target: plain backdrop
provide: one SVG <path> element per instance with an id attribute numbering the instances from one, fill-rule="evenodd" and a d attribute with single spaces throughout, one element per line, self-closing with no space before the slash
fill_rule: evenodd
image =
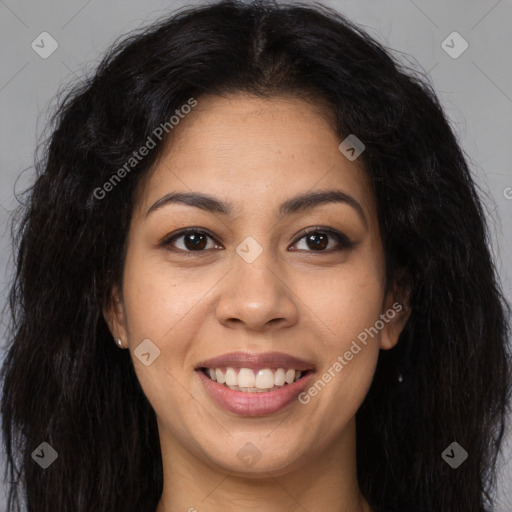
<path id="1" fill-rule="evenodd" d="M 410 65 L 427 73 L 450 119 L 466 153 L 478 184 L 483 192 L 493 236 L 493 249 L 507 299 L 512 301 L 512 173 L 510 164 L 512 155 L 512 2 L 508 0 L 453 0 L 449 2 L 426 0 L 325 0 L 324 4 L 335 8 L 363 27 L 397 56 L 408 61 Z M 34 151 L 42 131 L 48 111 L 59 88 L 91 71 L 108 46 L 120 35 L 162 17 L 184 5 L 196 5 L 198 1 L 128 0 L 24 0 L 0 0 L 0 250 L 1 306 L 5 305 L 6 289 L 12 277 L 12 262 L 9 221 L 11 212 L 16 205 L 15 191 L 22 191 L 32 182 Z M 512 512 L 512 448 L 509 433 L 508 443 L 502 453 L 497 512 Z M 58 44 L 56 51 L 45 60 L 33 50 L 30 44 L 46 31 Z M 449 55 L 441 45 L 449 35 L 449 45 L 461 50 L 467 41 L 468 48 L 456 59 Z M 0 510 L 7 508 L 0 495 Z M 3 478 L 3 449 L 0 458 Z"/>

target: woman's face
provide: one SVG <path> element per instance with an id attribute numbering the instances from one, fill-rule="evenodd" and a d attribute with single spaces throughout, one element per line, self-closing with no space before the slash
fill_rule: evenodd
<path id="1" fill-rule="evenodd" d="M 350 162 L 338 148 L 341 141 L 317 108 L 297 98 L 260 99 L 240 94 L 227 97 L 198 98 L 198 105 L 174 129 L 166 150 L 141 190 L 129 230 L 122 291 L 114 290 L 118 306 L 104 311 L 112 332 L 130 349 L 137 377 L 157 416 L 162 451 L 196 460 L 235 473 L 286 472 L 319 459 L 322 453 L 336 454 L 353 442 L 353 419 L 371 384 L 380 348 L 388 349 L 395 345 L 407 315 L 397 312 L 396 297 L 385 295 L 385 263 L 374 197 L 359 159 Z M 214 381 L 200 369 L 208 365 L 214 375 L 245 388 L 274 389 L 260 392 L 240 391 Z M 212 359 L 236 352 L 239 356 L 208 363 Z M 293 370 L 302 369 L 302 378 L 294 382 Z M 171 200 L 175 193 L 186 194 L 189 199 Z M 197 228 L 201 234 L 179 232 L 186 228 Z M 319 193 L 332 193 L 331 200 L 323 200 Z"/>

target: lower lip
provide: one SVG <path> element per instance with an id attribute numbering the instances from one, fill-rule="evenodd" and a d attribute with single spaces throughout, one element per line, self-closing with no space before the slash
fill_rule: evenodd
<path id="1" fill-rule="evenodd" d="M 216 402 L 225 409 L 233 413 L 243 416 L 257 416 L 266 415 L 278 412 L 293 402 L 308 384 L 314 374 L 314 371 L 309 371 L 307 375 L 291 384 L 286 384 L 273 391 L 265 392 L 255 392 L 251 393 L 231 390 L 227 387 L 212 380 L 204 374 L 202 370 L 196 370 L 207 391 Z"/>

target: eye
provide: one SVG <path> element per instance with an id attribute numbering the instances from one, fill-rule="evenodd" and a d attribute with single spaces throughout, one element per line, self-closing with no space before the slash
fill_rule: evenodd
<path id="1" fill-rule="evenodd" d="M 305 239 L 306 251 L 309 249 L 314 252 L 332 252 L 352 248 L 356 243 L 350 241 L 347 236 L 340 232 L 329 228 L 316 227 L 312 228 L 308 228 L 307 232 L 302 232 L 299 241 Z M 337 246 L 328 248 L 330 238 L 337 242 Z"/>
<path id="2" fill-rule="evenodd" d="M 205 231 L 195 228 L 188 228 L 178 232 L 167 238 L 161 244 L 166 247 L 171 246 L 176 247 L 175 241 L 183 239 L 181 247 L 177 247 L 177 251 L 188 252 L 203 252 L 207 249 L 216 249 L 220 247 L 216 244 L 212 247 L 207 247 L 208 243 L 208 238 L 211 240 L 215 240 L 210 234 Z"/>
<path id="3" fill-rule="evenodd" d="M 297 245 L 303 238 L 306 248 L 293 250 L 305 250 L 308 252 L 333 252 L 351 248 L 356 244 L 350 241 L 344 234 L 330 228 L 314 227 L 300 233 L 301 236 L 294 245 Z M 162 245 L 178 252 L 204 252 L 210 249 L 218 249 L 223 248 L 216 241 L 214 237 L 204 230 L 196 228 L 187 228 L 177 232 L 163 240 Z M 331 238 L 335 243 L 334 247 L 329 247 L 329 242 Z M 208 239 L 214 242 L 212 246 L 208 247 Z M 181 241 L 181 248 L 178 244 L 177 241 Z"/>

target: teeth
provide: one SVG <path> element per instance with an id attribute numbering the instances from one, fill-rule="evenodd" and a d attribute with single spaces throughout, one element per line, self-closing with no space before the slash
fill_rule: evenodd
<path id="1" fill-rule="evenodd" d="M 238 382 L 236 373 L 234 369 L 232 368 L 227 368 L 225 376 L 226 385 L 230 386 L 234 386 L 238 385 Z"/>
<path id="2" fill-rule="evenodd" d="M 248 368 L 237 368 L 229 367 L 222 370 L 221 368 L 207 369 L 207 375 L 209 375 L 210 379 L 224 385 L 232 390 L 248 392 L 259 392 L 272 390 L 287 384 L 291 384 L 301 378 L 303 372 L 293 369 L 285 369 L 281 368 L 274 370 L 266 368 L 255 371 Z"/>
<path id="3" fill-rule="evenodd" d="M 274 375 L 274 382 L 276 386 L 281 386 L 285 384 L 285 370 L 281 368 L 277 370 L 276 371 Z"/>
<path id="4" fill-rule="evenodd" d="M 262 369 L 257 372 L 255 383 L 255 387 L 259 389 L 268 389 L 273 388 L 275 384 L 274 373 L 269 369 Z M 296 371 L 292 370 L 294 373 Z"/>
<path id="5" fill-rule="evenodd" d="M 218 383 L 223 384 L 225 383 L 225 376 L 220 369 L 217 368 L 215 371 L 216 375 L 216 379 Z"/>
<path id="6" fill-rule="evenodd" d="M 254 373 L 251 369 L 243 368 L 239 370 L 238 378 L 238 382 L 233 384 L 234 385 L 238 384 L 241 387 L 248 387 L 250 388 L 255 387 L 255 378 Z"/>

